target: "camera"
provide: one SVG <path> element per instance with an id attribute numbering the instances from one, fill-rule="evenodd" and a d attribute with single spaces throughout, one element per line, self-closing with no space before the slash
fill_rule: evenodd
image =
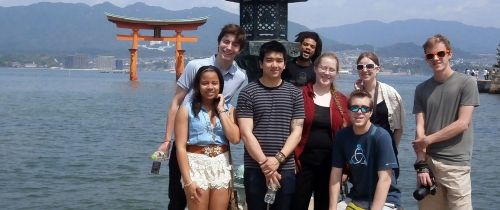
<path id="1" fill-rule="evenodd" d="M 413 192 L 413 196 L 416 200 L 420 201 L 421 200 L 429 194 L 435 195 L 435 194 L 437 190 L 437 187 L 433 182 L 431 186 L 420 186 Z"/>

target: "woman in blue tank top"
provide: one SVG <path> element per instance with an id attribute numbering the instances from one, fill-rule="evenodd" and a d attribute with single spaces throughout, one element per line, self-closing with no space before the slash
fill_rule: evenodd
<path id="1" fill-rule="evenodd" d="M 229 142 L 236 144 L 240 142 L 240 135 L 234 114 L 234 107 L 225 104 L 222 93 L 224 85 L 224 81 L 221 72 L 214 66 L 203 66 L 198 70 L 194 79 L 193 94 L 191 101 L 187 101 L 178 110 L 175 121 L 175 143 L 179 165 L 182 177 L 181 181 L 187 198 L 188 209 L 227 209 L 229 198 L 229 185 L 231 178 L 231 165 L 229 161 Z"/>

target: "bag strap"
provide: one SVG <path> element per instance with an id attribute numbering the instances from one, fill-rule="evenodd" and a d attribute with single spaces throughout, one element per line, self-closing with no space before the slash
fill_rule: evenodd
<path id="1" fill-rule="evenodd" d="M 231 167 L 230 172 L 231 179 L 230 180 L 228 194 L 229 192 L 229 201 L 231 204 L 231 200 L 234 199 L 237 207 L 238 203 L 237 199 L 237 195 L 233 192 L 235 191 L 234 184 L 233 163 L 231 151 L 231 146 L 229 143 L 228 147 L 229 163 Z M 236 208 L 239 209 L 239 207 Z M 229 205 L 231 205 L 230 203 Z M 233 197 L 235 198 L 232 198 Z"/>

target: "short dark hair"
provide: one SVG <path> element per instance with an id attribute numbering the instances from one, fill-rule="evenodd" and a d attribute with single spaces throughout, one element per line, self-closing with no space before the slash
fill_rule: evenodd
<path id="1" fill-rule="evenodd" d="M 235 37 L 235 42 L 240 44 L 240 51 L 245 48 L 246 42 L 246 33 L 239 25 L 235 24 L 228 24 L 224 25 L 219 34 L 217 40 L 219 45 L 224 36 L 228 34 L 233 34 Z"/>
<path id="2" fill-rule="evenodd" d="M 365 90 L 359 89 L 360 90 L 355 90 L 351 92 L 348 100 L 348 104 L 349 108 L 352 104 L 353 97 L 354 98 L 364 98 L 366 97 L 370 99 L 370 106 L 369 104 L 370 109 L 373 109 L 373 105 L 372 98 L 371 94 Z"/>
<path id="3" fill-rule="evenodd" d="M 316 32 L 308 31 L 302 31 L 304 32 L 300 32 L 294 37 L 296 37 L 295 42 L 297 42 L 301 43 L 307 38 L 313 39 L 316 43 L 316 47 L 315 52 L 311 57 L 311 61 L 314 63 L 315 60 L 321 55 L 322 51 L 322 41 L 320 37 Z"/>
<path id="4" fill-rule="evenodd" d="M 207 66 L 204 66 L 200 67 L 195 76 L 193 86 L 193 94 L 191 99 L 192 101 L 192 107 L 194 114 L 195 117 L 198 117 L 198 114 L 201 108 L 201 101 L 202 95 L 201 97 L 200 86 L 201 78 L 205 72 L 214 72 L 217 74 L 219 81 L 219 93 L 220 95 L 223 91 L 224 85 L 223 75 L 217 67 L 210 65 Z"/>
<path id="5" fill-rule="evenodd" d="M 285 62 L 286 64 L 287 53 L 286 49 L 283 44 L 275 40 L 273 40 L 263 44 L 260 48 L 259 57 L 259 61 L 262 62 L 264 61 L 264 58 L 267 53 L 271 52 L 275 52 L 282 53 Z"/>

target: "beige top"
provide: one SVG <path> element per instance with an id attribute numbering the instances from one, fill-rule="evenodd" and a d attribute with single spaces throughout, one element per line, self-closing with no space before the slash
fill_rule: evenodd
<path id="1" fill-rule="evenodd" d="M 393 131 L 396 129 L 403 129 L 405 124 L 405 114 L 404 107 L 401 96 L 399 94 L 393 87 L 387 84 L 380 82 L 379 83 L 379 94 L 381 93 L 383 100 L 385 100 L 387 106 L 388 112 L 388 120 L 390 125 L 390 129 Z"/>

